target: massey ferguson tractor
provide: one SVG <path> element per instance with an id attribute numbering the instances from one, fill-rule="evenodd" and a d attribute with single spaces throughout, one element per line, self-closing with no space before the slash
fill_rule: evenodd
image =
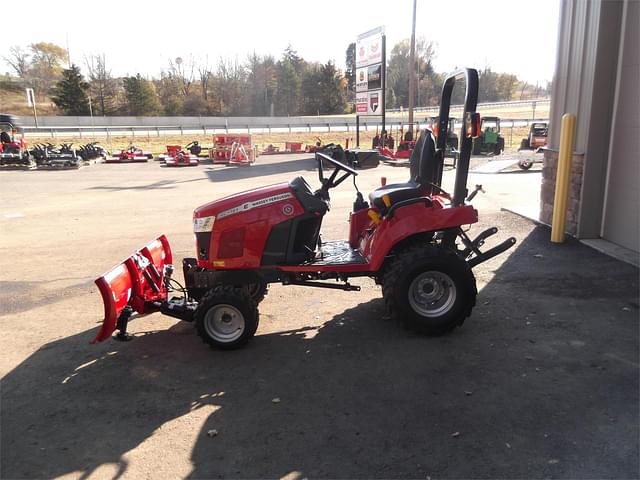
<path id="1" fill-rule="evenodd" d="M 233 349 L 244 345 L 256 332 L 259 320 L 258 307 L 271 284 L 357 291 L 361 289 L 349 281 L 358 277 L 372 277 L 380 286 L 389 313 L 415 331 L 431 335 L 443 334 L 461 325 L 471 313 L 477 293 L 472 267 L 505 251 L 516 243 L 513 237 L 484 252 L 480 249 L 486 239 L 497 232 L 497 228 L 489 228 L 471 240 L 463 227 L 478 222 L 478 212 L 468 203 L 481 187 L 469 195 L 466 186 L 473 137 L 479 135 L 480 119 L 476 111 L 478 79 L 477 70 L 464 69 L 448 77 L 443 86 L 438 140 L 428 129 L 421 132 L 411 158 L 410 177 L 406 182 L 386 185 L 369 192 L 367 202 L 357 188 L 347 240 L 322 242 L 320 234 L 323 218 L 329 213 L 331 191 L 350 178 L 355 183 L 357 172 L 350 167 L 320 152 L 316 153 L 319 184 L 314 190 L 301 176 L 284 183 L 261 187 L 216 200 L 196 208 L 192 217 L 196 248 L 195 257 L 183 259 L 184 287 L 172 278 L 174 272 L 172 252 L 166 237 L 162 235 L 95 281 L 104 301 L 105 318 L 94 342 L 106 340 L 118 329 L 117 339 L 128 340 L 127 325 L 133 313 L 143 315 L 158 311 L 187 322 L 195 322 L 197 333 L 210 347 Z M 465 79 L 466 90 L 460 154 L 453 193 L 447 193 L 441 185 L 451 96 L 454 84 Z M 324 162 L 332 167 L 331 173 L 325 173 Z"/>

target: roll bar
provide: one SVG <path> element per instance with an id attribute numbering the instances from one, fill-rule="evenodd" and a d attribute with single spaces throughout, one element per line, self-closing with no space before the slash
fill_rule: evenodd
<path id="1" fill-rule="evenodd" d="M 472 138 L 466 136 L 465 122 L 468 116 L 476 111 L 478 94 L 478 71 L 470 68 L 464 68 L 451 74 L 445 79 L 442 91 L 439 114 L 438 134 L 436 147 L 439 152 L 435 183 L 439 186 L 441 185 L 448 127 L 448 122 L 452 92 L 457 80 L 464 79 L 466 87 L 462 123 L 460 134 L 460 150 L 457 164 L 454 191 L 452 201 L 453 207 L 464 204 L 467 193 L 467 181 L 472 145 Z"/>

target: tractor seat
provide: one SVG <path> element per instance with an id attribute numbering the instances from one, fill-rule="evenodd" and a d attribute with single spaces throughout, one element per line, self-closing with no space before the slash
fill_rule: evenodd
<path id="1" fill-rule="evenodd" d="M 385 209 L 386 207 L 383 200 L 383 195 L 388 195 L 392 205 L 402 201 L 421 196 L 420 191 L 420 185 L 414 181 L 410 181 L 405 183 L 399 183 L 386 185 L 375 190 L 369 193 L 369 198 L 370 204 L 380 209 Z"/>
<path id="2" fill-rule="evenodd" d="M 425 186 L 429 185 L 435 160 L 435 143 L 434 138 L 431 132 L 427 130 L 422 130 L 410 157 L 410 177 L 409 182 L 386 185 L 371 192 L 369 195 L 370 204 L 382 210 L 387 209 L 382 198 L 387 194 L 392 205 L 402 201 L 420 197 L 424 195 Z"/>

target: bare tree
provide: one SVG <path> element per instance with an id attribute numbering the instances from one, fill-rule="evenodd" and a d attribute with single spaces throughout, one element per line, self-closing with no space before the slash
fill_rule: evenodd
<path id="1" fill-rule="evenodd" d="M 217 98 L 219 102 L 219 107 L 220 113 L 228 115 L 233 115 L 241 113 L 243 105 L 246 75 L 246 70 L 237 57 L 233 59 L 228 59 L 220 58 L 218 62 L 217 71 Z"/>
<path id="2" fill-rule="evenodd" d="M 178 79 L 181 93 L 185 97 L 189 95 L 192 86 L 195 78 L 195 62 L 193 57 L 191 54 L 187 61 L 178 56 L 175 60 L 169 60 L 169 73 Z"/>
<path id="3" fill-rule="evenodd" d="M 63 48 L 52 43 L 40 42 L 29 46 L 32 53 L 31 64 L 29 71 L 29 79 L 37 93 L 42 93 L 49 94 L 52 88 L 61 77 L 63 69 L 63 65 L 68 59 L 67 51 Z"/>
<path id="4" fill-rule="evenodd" d="M 96 112 L 99 115 L 107 115 L 112 113 L 115 109 L 114 101 L 116 96 L 116 82 L 111 75 L 111 71 L 107 69 L 105 55 L 93 55 L 89 57 L 85 57 L 84 61 L 88 72 L 88 78 L 91 86 L 90 91 L 91 97 L 97 101 Z"/>
<path id="5" fill-rule="evenodd" d="M 208 57 L 205 57 L 205 61 L 198 66 L 199 80 L 200 78 L 200 85 L 202 93 L 202 97 L 206 103 L 209 99 L 209 86 L 212 73 L 210 68 L 209 63 Z"/>
<path id="6" fill-rule="evenodd" d="M 29 54 L 23 50 L 21 46 L 13 46 L 9 48 L 9 55 L 2 57 L 15 71 L 18 76 L 23 79 L 27 77 L 30 67 Z"/>

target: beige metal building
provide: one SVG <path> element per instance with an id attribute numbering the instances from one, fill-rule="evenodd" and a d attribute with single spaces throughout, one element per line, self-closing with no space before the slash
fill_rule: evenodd
<path id="1" fill-rule="evenodd" d="M 596 247 L 614 252 L 637 264 L 640 247 L 640 0 L 561 0 L 559 38 L 550 117 L 549 150 L 545 154 L 541 192 L 541 221 L 551 224 L 561 120 L 563 113 L 577 114 L 577 129 L 572 171 L 567 232 Z"/>

